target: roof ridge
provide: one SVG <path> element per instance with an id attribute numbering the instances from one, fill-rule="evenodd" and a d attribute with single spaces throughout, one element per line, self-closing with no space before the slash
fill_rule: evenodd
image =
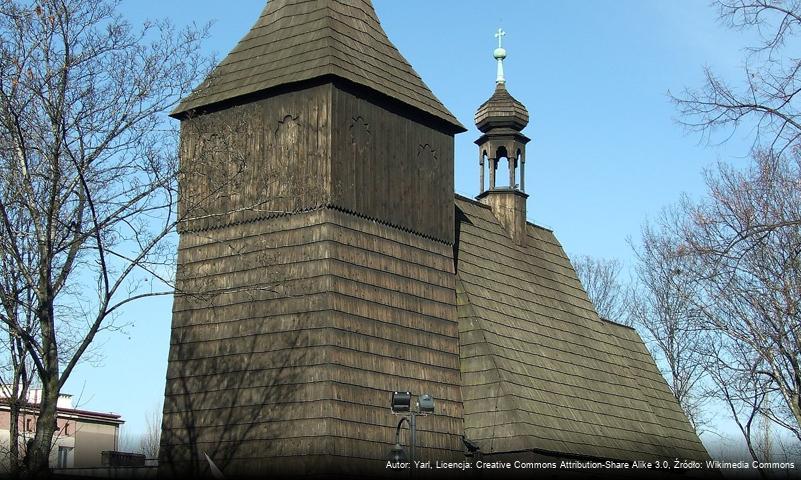
<path id="1" fill-rule="evenodd" d="M 498 373 L 498 378 L 496 382 L 498 386 L 498 393 L 495 397 L 495 418 L 493 421 L 490 448 L 488 453 L 494 453 L 494 445 L 496 438 L 496 429 L 498 425 L 497 419 L 498 405 L 502 398 L 506 397 L 510 393 L 505 391 L 504 384 L 510 380 L 503 377 L 494 352 L 488 349 L 487 354 L 493 367 Z M 475 312 L 473 304 L 470 300 L 470 295 L 464 287 L 463 282 L 458 271 L 455 273 L 455 281 L 457 285 L 457 297 L 459 294 L 459 289 L 466 300 L 465 304 L 470 314 L 468 317 L 473 319 L 484 343 L 489 345 L 486 334 L 486 328 L 483 324 L 486 320 Z M 462 349 L 460 349 L 460 360 L 462 353 Z M 463 318 L 463 315 L 458 315 L 459 318 Z M 462 334 L 460 330 L 460 338 Z"/>
<path id="2" fill-rule="evenodd" d="M 636 330 L 633 326 L 624 324 L 624 323 L 619 322 L 611 320 L 601 316 L 602 315 L 598 314 L 598 318 L 603 322 L 614 326 L 623 327 L 632 330 L 636 332 Z M 637 331 L 638 335 L 640 334 Z"/>
<path id="3" fill-rule="evenodd" d="M 486 209 L 490 209 L 492 208 L 487 205 L 482 203 L 474 199 L 460 194 L 455 192 L 454 195 L 457 200 L 461 200 Z"/>

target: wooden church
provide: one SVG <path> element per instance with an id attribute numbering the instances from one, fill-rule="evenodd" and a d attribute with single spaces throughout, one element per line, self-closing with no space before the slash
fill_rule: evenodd
<path id="1" fill-rule="evenodd" d="M 181 121 L 182 157 L 178 283 L 174 306 L 159 466 L 161 475 L 208 474 L 218 468 L 227 478 L 277 472 L 301 475 L 384 474 L 387 457 L 395 442 L 398 419 L 389 409 L 393 390 L 432 395 L 435 401 L 435 414 L 417 420 L 417 457 L 424 460 L 463 461 L 468 450 L 484 459 L 704 459 L 708 456 L 635 330 L 599 319 L 554 233 L 526 221 L 525 164 L 527 109 L 507 92 L 502 69 L 505 50 L 495 50 L 499 68 L 495 92 L 476 114 L 482 190 L 476 200 L 454 195 L 454 135 L 466 130 L 437 99 L 385 35 L 370 0 L 271 0 L 254 26 L 202 84 L 172 114 Z M 509 179 L 495 178 L 499 162 L 509 162 Z"/>

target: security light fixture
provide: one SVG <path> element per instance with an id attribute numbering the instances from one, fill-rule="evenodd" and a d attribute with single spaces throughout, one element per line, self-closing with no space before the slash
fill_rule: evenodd
<path id="1" fill-rule="evenodd" d="M 410 412 L 411 402 L 411 392 L 393 392 L 392 396 L 392 400 L 391 407 L 393 413 L 406 413 Z"/>
<path id="2" fill-rule="evenodd" d="M 434 400 L 432 396 L 427 394 L 423 394 L 418 397 L 418 403 L 419 413 L 423 415 L 432 414 L 434 413 Z"/>
<path id="3" fill-rule="evenodd" d="M 395 464 L 405 463 L 407 461 L 407 457 L 405 449 L 397 442 L 391 450 L 389 460 Z"/>
<path id="4" fill-rule="evenodd" d="M 396 431 L 395 444 L 390 452 L 389 457 L 393 462 L 406 461 L 406 453 L 403 447 L 400 443 L 400 431 L 404 422 L 406 422 L 410 433 L 410 449 L 409 460 L 414 463 L 417 443 L 416 436 L 416 420 L 417 416 L 425 416 L 430 414 L 434 414 L 434 400 L 432 396 L 428 394 L 417 395 L 416 410 L 411 408 L 411 400 L 412 394 L 409 392 L 396 392 L 392 393 L 391 409 L 394 414 L 399 414 L 401 417 L 397 425 Z"/>

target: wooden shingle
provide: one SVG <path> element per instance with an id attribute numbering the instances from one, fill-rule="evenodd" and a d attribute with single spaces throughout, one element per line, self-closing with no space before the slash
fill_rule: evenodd
<path id="1" fill-rule="evenodd" d="M 377 92 L 436 118 L 448 125 L 456 132 L 466 131 L 461 124 L 435 96 L 388 38 L 381 25 L 370 0 L 270 0 L 255 24 L 232 51 L 223 59 L 205 81 L 171 113 L 177 117 L 192 110 L 220 103 L 280 86 L 327 76 L 340 77 Z"/>
<path id="2" fill-rule="evenodd" d="M 487 455 L 523 450 L 549 452 L 559 457 L 582 456 L 627 460 L 634 458 L 672 458 L 705 459 L 709 457 L 634 329 L 600 320 L 553 232 L 529 224 L 527 242 L 519 246 L 509 237 L 489 207 L 457 195 L 459 241 L 456 247 L 457 294 L 465 433 Z"/>

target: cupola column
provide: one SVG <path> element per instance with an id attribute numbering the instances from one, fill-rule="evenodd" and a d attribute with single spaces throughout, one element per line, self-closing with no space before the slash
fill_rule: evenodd
<path id="1" fill-rule="evenodd" d="M 497 158 L 489 158 L 489 189 L 490 191 L 495 189 L 495 176 L 497 168 Z"/>
<path id="2" fill-rule="evenodd" d="M 480 167 L 480 193 L 483 193 L 485 190 L 485 159 L 484 161 L 485 156 L 483 151 L 480 151 L 480 157 L 479 161 Z"/>

